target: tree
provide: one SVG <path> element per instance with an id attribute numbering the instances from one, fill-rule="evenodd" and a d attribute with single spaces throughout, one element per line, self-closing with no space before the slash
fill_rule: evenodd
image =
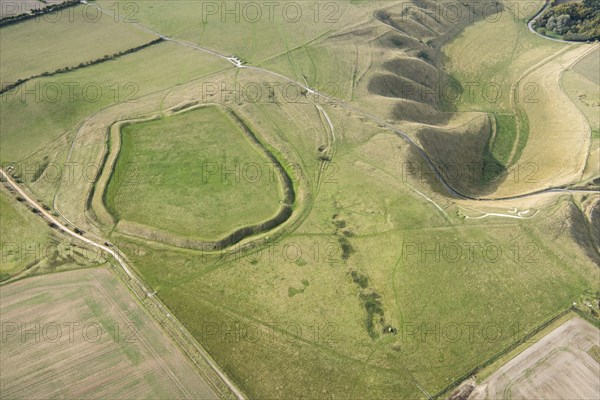
<path id="1" fill-rule="evenodd" d="M 570 15 L 566 14 L 562 14 L 556 18 L 556 25 L 555 32 L 559 33 L 560 34 L 564 34 L 569 28 L 571 20 Z"/>
<path id="2" fill-rule="evenodd" d="M 600 0 L 583 0 L 583 4 L 586 8 L 590 9 L 595 12 L 600 12 Z"/>

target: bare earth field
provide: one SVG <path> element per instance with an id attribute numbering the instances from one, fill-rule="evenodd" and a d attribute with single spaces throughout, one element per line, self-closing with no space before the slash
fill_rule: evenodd
<path id="1" fill-rule="evenodd" d="M 579 318 L 574 318 L 566 322 L 503 366 L 473 391 L 469 398 L 470 400 L 483 399 L 595 399 L 600 398 L 600 365 L 591 355 L 591 349 L 600 344 L 600 331 L 588 322 Z"/>
<path id="2" fill-rule="evenodd" d="M 21 399 L 48 398 L 103 398 L 120 399 L 143 398 L 195 398 L 210 399 L 218 397 L 198 373 L 193 365 L 110 272 L 104 269 L 87 269 L 32 278 L 1 287 L 0 315 L 2 327 L 0 361 L 0 390 L 2 398 Z"/>

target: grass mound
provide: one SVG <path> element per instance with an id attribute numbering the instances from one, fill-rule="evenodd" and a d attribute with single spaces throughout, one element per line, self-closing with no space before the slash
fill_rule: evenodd
<path id="1" fill-rule="evenodd" d="M 410 101 L 403 101 L 395 104 L 395 105 L 392 111 L 392 117 L 398 120 L 401 120 L 418 123 L 439 125 L 447 123 L 451 118 L 451 114 L 439 111 L 434 107 L 430 105 L 418 102 Z"/>

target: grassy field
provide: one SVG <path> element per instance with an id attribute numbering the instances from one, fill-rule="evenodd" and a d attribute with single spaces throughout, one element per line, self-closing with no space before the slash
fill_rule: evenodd
<path id="1" fill-rule="evenodd" d="M 560 80 L 564 70 L 588 52 L 593 49 L 593 45 L 573 47 L 550 60 L 532 72 L 526 77 L 538 85 L 540 93 L 540 102 L 524 102 L 522 106 L 528 120 L 529 131 L 528 140 L 519 160 L 522 165 L 533 164 L 537 166 L 536 183 L 532 182 L 530 187 L 543 187 L 565 185 L 579 180 L 586 164 L 587 154 L 590 144 L 590 126 L 585 117 L 564 91 L 560 84 Z M 558 107 L 562 110 L 560 114 L 550 112 Z"/>
<path id="2" fill-rule="evenodd" d="M 0 191 L 0 254 L 1 258 L 0 269 L 0 282 L 13 278 L 22 278 L 30 276 L 87 267 L 104 263 L 104 259 L 96 252 L 80 244 L 73 242 L 48 226 L 39 216 L 33 213 L 29 207 L 17 200 L 14 194 L 10 193 L 3 187 Z"/>
<path id="3" fill-rule="evenodd" d="M 38 195 L 55 203 L 72 222 L 119 245 L 143 281 L 185 326 L 249 398 L 426 398 L 443 390 L 588 293 L 595 293 L 598 280 L 597 261 L 584 216 L 568 194 L 552 193 L 520 200 L 495 202 L 456 200 L 434 177 L 432 171 L 406 139 L 383 123 L 400 128 L 439 159 L 463 165 L 481 160 L 486 150 L 494 161 L 509 165 L 536 152 L 552 161 L 541 173 L 554 176 L 563 164 L 549 140 L 539 133 L 556 121 L 552 109 L 574 110 L 560 90 L 557 79 L 574 55 L 566 52 L 528 72 L 536 64 L 566 46 L 532 35 L 514 15 L 503 16 L 499 22 L 480 21 L 468 27 L 446 47 L 447 71 L 463 84 L 497 82 L 503 91 L 497 103 L 489 103 L 477 90 L 473 101 L 464 98 L 453 106 L 462 113 L 444 113 L 438 105 L 404 98 L 400 83 L 413 78 L 421 87 L 434 86 L 444 75 L 443 65 L 429 40 L 458 29 L 429 18 L 424 24 L 402 20 L 402 4 L 383 2 L 343 2 L 343 17 L 338 23 L 240 22 L 221 22 L 219 13 L 202 25 L 202 2 L 141 1 L 136 18 L 162 33 L 204 45 L 306 83 L 336 83 L 342 103 L 304 94 L 291 101 L 279 91 L 258 101 L 224 95 L 224 89 L 207 98 L 206 84 L 232 89 L 235 84 L 281 87 L 285 79 L 253 68 L 234 69 L 228 62 L 169 41 L 122 58 L 54 77 L 64 82 L 100 82 L 104 89 L 115 83 L 135 82 L 139 89 L 128 101 L 116 101 L 109 90 L 98 102 L 21 102 L 13 97 L 3 104 L 0 161 L 68 161 L 81 165 L 101 163 L 110 145 L 108 134 L 115 123 L 157 116 L 157 120 L 128 124 L 122 131 L 122 147 L 106 204 L 122 222 L 141 223 L 176 235 L 213 238 L 236 226 L 270 217 L 279 205 L 279 186 L 223 180 L 219 170 L 203 179 L 203 163 L 262 163 L 264 158 L 216 106 L 170 115 L 179 106 L 214 102 L 244 119 L 293 176 L 298 201 L 291 219 L 274 231 L 223 251 L 207 252 L 146 240 L 110 226 L 97 226 L 87 200 L 94 183 L 79 176 L 74 180 L 23 179 Z M 520 101 L 531 95 L 524 83 L 544 84 L 539 104 L 511 104 L 510 86 L 521 80 Z M 533 189 L 523 175 L 507 192 Z M 480 183 L 465 175 L 454 182 L 462 187 Z M 149 371 L 153 359 L 144 357 L 139 371 Z M 140 383 L 139 394 L 159 393 Z M 496 119 L 495 137 L 491 139 L 491 121 L 487 112 Z M 386 9 L 389 19 L 374 12 Z M 573 123 L 564 135 L 580 128 Z"/>
<path id="4" fill-rule="evenodd" d="M 11 275 L 24 268 L 28 261 L 34 263 L 37 261 L 40 251 L 36 249 L 32 254 L 28 254 L 28 260 L 24 260 L 22 249 L 25 246 L 45 248 L 49 245 L 52 230 L 40 218 L 35 215 L 25 206 L 18 203 L 13 196 L 7 193 L 3 188 L 0 192 L 0 208 L 2 212 L 0 216 L 0 222 L 2 226 L 0 237 L 0 246 L 2 250 L 2 265 L 0 272 L 1 276 Z"/>
<path id="5" fill-rule="evenodd" d="M 344 111 L 331 111 L 337 132 L 344 132 L 344 142 L 338 145 L 335 162 L 339 166 L 334 182 L 322 185 L 309 215 L 295 232 L 257 249 L 236 254 L 233 250 L 210 255 L 133 242 L 139 251 L 128 253 L 138 270 L 168 306 L 250 396 L 275 398 L 290 397 L 318 398 L 328 394 L 345 397 L 387 397 L 418 398 L 422 395 L 415 381 L 432 395 L 577 300 L 585 290 L 592 290 L 598 275 L 594 265 L 574 242 L 569 244 L 570 231 L 550 239 L 546 232 L 557 232 L 558 225 L 573 212 L 566 198 L 539 214 L 534 221 L 460 219 L 454 207 L 443 213 L 405 183 L 401 173 L 406 145 L 398 137 L 386 136 L 378 127 L 361 125 L 357 117 L 348 117 Z M 303 138 L 284 128 L 289 122 L 277 107 L 270 107 L 270 121 L 280 127 L 288 142 L 301 144 Z M 408 184 L 430 193 L 419 179 L 409 179 Z M 384 327 L 394 327 L 396 334 L 384 333 Z M 458 245 L 462 253 L 457 260 L 454 251 Z M 472 260 L 469 255 L 469 246 L 475 246 Z M 115 240 L 128 240 L 117 234 Z M 269 374 L 274 368 L 281 373 Z"/>
<path id="6" fill-rule="evenodd" d="M 591 141 L 586 169 L 585 168 L 583 179 L 594 178 L 598 177 L 598 171 L 597 166 L 600 161 L 600 90 L 599 83 L 600 79 L 597 69 L 600 58 L 600 48 L 581 59 L 563 74 L 560 82 L 563 90 L 586 118 L 591 130 Z"/>
<path id="7" fill-rule="evenodd" d="M 569 70 L 564 73 L 561 80 L 561 84 L 567 95 L 586 117 L 592 130 L 592 138 L 600 138 L 600 93 L 599 95 L 600 86 L 598 74 L 594 69 L 598 64 L 600 57 L 600 48 L 583 58 L 579 61 Z"/>
<path id="8" fill-rule="evenodd" d="M 0 65 L 0 73 L 2 77 L 2 87 L 11 82 L 45 72 L 52 72 L 63 67 L 74 66 L 134 47 L 153 40 L 156 36 L 121 21 L 116 22 L 113 16 L 105 12 L 98 12 L 94 6 L 84 5 L 47 14 L 36 19 L 3 27 L 0 42 L 0 51 L 3 55 Z"/>
<path id="9" fill-rule="evenodd" d="M 122 130 L 122 145 L 112 178 L 107 188 L 106 197 L 107 206 L 117 220 L 129 221 L 149 226 L 178 235 L 208 239 L 218 239 L 236 228 L 265 220 L 275 214 L 279 206 L 280 194 L 279 181 L 275 172 L 269 169 L 270 160 L 246 136 L 244 132 L 219 107 L 206 107 L 158 120 L 127 125 Z"/>
<path id="10" fill-rule="evenodd" d="M 133 298 L 117 279 L 107 269 L 89 269 L 27 279 L 1 287 L 2 302 L 0 308 L 2 315 L 2 356 L 0 360 L 3 372 L 0 383 L 3 396 L 14 398 L 123 398 L 218 398 L 214 391 L 202 378 L 193 365 Z"/>
<path id="11" fill-rule="evenodd" d="M 351 8 L 349 0 L 337 0 L 325 4 L 300 2 L 290 5 L 278 4 L 271 11 L 268 5 L 260 3 L 250 6 L 232 1 L 227 1 L 216 3 L 188 1 L 164 1 L 159 0 L 139 2 L 135 17 L 141 23 L 165 35 L 179 38 L 228 55 L 234 54 L 255 65 L 264 59 L 285 53 L 342 26 L 353 23 L 353 18 L 359 15 L 364 15 L 364 8 L 370 8 L 369 3 L 357 4 Z M 114 5 L 113 1 L 99 1 L 104 9 Z M 116 4 L 126 5 L 127 1 L 120 1 Z M 166 12 L 170 18 L 163 18 Z"/>
<path id="12" fill-rule="evenodd" d="M 111 105 L 126 103 L 136 103 L 140 97 L 154 93 L 230 66 L 226 61 L 214 58 L 207 58 L 205 54 L 170 43 L 162 43 L 137 53 L 128 55 L 113 61 L 49 78 L 42 78 L 26 83 L 26 87 L 35 88 L 39 84 L 38 99 L 33 95 L 25 95 L 20 91 L 14 94 L 5 93 L 0 104 L 3 129 L 1 137 L 0 159 L 3 163 L 19 161 L 41 149 L 45 149 L 62 135 L 73 130 L 87 117 Z M 73 97 L 69 96 L 69 82 L 76 82 Z M 26 120 L 20 117 L 24 111 L 35 117 Z M 82 89 L 87 86 L 97 88 L 98 96 L 91 88 L 89 94 Z M 47 97 L 41 97 L 41 91 L 47 91 Z M 54 99 L 59 94 L 59 101 L 48 101 Z M 172 63 L 175 58 L 178 62 Z M 25 130 L 28 134 L 22 135 Z"/>

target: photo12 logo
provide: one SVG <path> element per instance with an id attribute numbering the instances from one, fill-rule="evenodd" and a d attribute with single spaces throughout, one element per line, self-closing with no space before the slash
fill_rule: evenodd
<path id="1" fill-rule="evenodd" d="M 539 10 L 541 6 L 539 2 L 529 0 L 525 1 L 519 0 L 488 1 L 474 0 L 463 1 L 421 2 L 403 2 L 401 8 L 402 10 L 401 17 L 405 19 L 409 18 L 418 21 L 429 20 L 434 17 L 437 20 L 443 20 L 453 24 L 458 24 L 473 23 L 477 21 L 483 21 L 486 23 L 498 23 L 502 20 L 508 18 L 516 22 L 521 22 L 532 16 Z"/>
<path id="2" fill-rule="evenodd" d="M 32 81 L 26 80 L 15 82 L 2 82 L 1 101 L 5 103 L 16 100 L 23 103 L 34 102 L 39 103 L 78 102 L 97 103 L 103 100 L 112 101 L 116 103 L 125 102 L 137 102 L 135 98 L 139 91 L 139 85 L 134 82 L 85 82 L 85 83 L 74 81 L 50 81 L 45 79 Z"/>
<path id="3" fill-rule="evenodd" d="M 532 242 L 521 243 L 517 241 L 508 244 L 500 244 L 487 241 L 485 242 L 468 242 L 450 241 L 442 242 L 438 241 L 432 242 L 423 241 L 419 242 L 402 242 L 402 258 L 404 262 L 433 263 L 441 263 L 467 265 L 468 264 L 489 264 L 503 262 L 510 262 L 519 264 L 526 263 L 535 263 L 539 262 L 537 255 L 539 251 L 539 246 Z"/>
<path id="4" fill-rule="evenodd" d="M 104 263 L 106 260 L 106 254 L 101 250 L 93 246 L 77 245 L 67 243 L 61 244 L 32 241 L 23 241 L 21 242 L 3 242 L 0 250 L 2 263 L 12 263 L 17 262 L 32 265 L 36 264 L 43 260 L 53 258 L 59 256 L 63 262 L 76 262 L 79 258 L 83 258 L 92 263 Z"/>
<path id="5" fill-rule="evenodd" d="M 53 321 L 44 323 L 27 321 L 2 321 L 0 325 L 0 342 L 4 344 L 11 341 L 18 341 L 23 344 L 28 343 L 40 343 L 44 342 L 51 343 L 65 342 L 72 343 L 103 343 L 110 340 L 116 343 L 134 343 L 138 342 L 138 328 L 133 322 L 121 323 L 114 321 L 110 323 L 87 322 Z"/>
<path id="6" fill-rule="evenodd" d="M 114 2 L 104 8 L 93 1 L 79 0 L 50 1 L 42 0 L 38 2 L 28 1 L 14 1 L 9 0 L 0 2 L 0 8 L 2 17 L 0 20 L 0 26 L 5 25 L 27 19 L 32 19 L 39 23 L 72 23 L 82 21 L 86 23 L 98 23 L 105 18 L 114 23 L 138 23 L 136 16 L 139 10 L 139 3 L 131 1 Z"/>
<path id="7" fill-rule="evenodd" d="M 91 183 L 95 182 L 103 168 L 102 163 L 90 162 L 83 163 L 67 161 L 63 163 L 44 160 L 46 161 L 39 161 L 5 162 L 1 164 L 2 168 L 18 183 L 28 182 L 31 183 L 47 183 L 54 184 L 60 182 L 64 184 L 71 184 L 75 182 L 87 182 Z M 138 179 L 140 174 L 138 164 L 131 162 L 127 162 L 121 167 L 115 170 L 113 174 L 113 178 L 116 182 L 130 184 L 138 183 Z"/>
<path id="8" fill-rule="evenodd" d="M 299 266 L 312 265 L 335 265 L 341 263 L 342 248 L 338 241 L 332 240 L 326 241 L 315 241 L 303 243 L 292 242 L 278 243 L 269 243 L 258 248 L 245 247 L 240 245 L 223 251 L 225 255 L 230 254 L 230 258 L 235 262 L 245 262 L 254 265 L 260 262 L 271 263 L 292 263 Z"/>
<path id="9" fill-rule="evenodd" d="M 238 23 L 242 22 L 249 23 L 291 23 L 334 24 L 338 22 L 343 15 L 344 11 L 338 2 L 328 1 L 288 1 L 282 2 L 276 1 L 202 1 L 202 23 L 215 22 L 227 23 L 232 22 Z"/>
<path id="10" fill-rule="evenodd" d="M 524 335 L 524 331 L 518 323 L 514 323 L 510 325 L 505 325 L 497 323 L 487 323 L 479 321 L 451 321 L 447 322 L 431 321 L 425 321 L 421 322 L 404 322 L 397 329 L 397 334 L 402 342 L 409 343 L 409 342 L 422 344 L 431 343 L 455 343 L 459 342 L 468 343 L 496 343 L 509 340 L 514 341 L 519 339 Z"/>
<path id="11" fill-rule="evenodd" d="M 200 97 L 204 103 L 211 102 L 225 102 L 230 101 L 239 103 L 243 102 L 247 103 L 262 104 L 285 103 L 295 103 L 306 104 L 323 102 L 326 98 L 322 96 L 335 96 L 340 92 L 338 83 L 332 82 L 316 82 L 310 85 L 310 88 L 304 87 L 295 82 L 288 82 L 284 83 L 275 81 L 271 82 L 259 81 L 261 82 L 237 82 L 233 85 L 223 82 L 202 82 Z"/>
<path id="12" fill-rule="evenodd" d="M 279 183 L 281 180 L 279 172 L 279 165 L 276 163 L 268 162 L 203 162 L 201 168 L 201 183 L 206 184 L 210 182 L 218 182 L 228 184 L 234 183 L 255 184 L 261 183 L 272 184 Z M 316 180 L 321 179 L 323 184 L 335 184 L 339 183 L 338 177 L 339 167 L 336 163 L 325 158 L 321 163 L 316 162 L 312 164 L 304 165 L 292 162 L 286 164 L 286 170 L 299 182 L 308 179 Z"/>

